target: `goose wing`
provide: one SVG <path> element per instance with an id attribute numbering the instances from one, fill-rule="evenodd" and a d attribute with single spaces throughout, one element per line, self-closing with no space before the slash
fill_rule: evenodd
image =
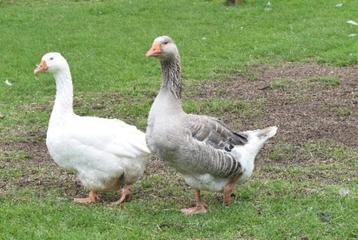
<path id="1" fill-rule="evenodd" d="M 71 137 L 79 142 L 84 146 L 106 152 L 114 155 L 118 157 L 133 158 L 148 154 L 150 154 L 145 142 L 145 134 L 139 130 L 134 126 L 125 123 L 125 122 L 115 119 L 105 119 L 93 117 L 79 117 L 73 124 L 71 133 Z"/>
<path id="2" fill-rule="evenodd" d="M 189 142 L 183 146 L 181 151 L 183 159 L 191 159 L 189 164 L 193 171 L 199 173 L 209 173 L 215 176 L 222 177 L 228 177 L 240 175 L 242 172 L 242 167 L 238 159 L 240 156 L 231 154 L 231 149 L 237 145 L 243 145 L 247 143 L 247 138 L 246 134 L 233 132 L 217 119 L 206 116 L 194 115 L 188 115 L 185 122 Z"/>
<path id="3" fill-rule="evenodd" d="M 207 116 L 194 115 L 190 114 L 187 119 L 187 125 L 191 133 L 192 137 L 201 142 L 203 142 L 212 147 L 216 149 L 221 149 L 230 152 L 233 147 L 237 145 L 243 145 L 247 143 L 247 136 L 243 133 L 237 133 L 229 129 L 224 123 L 217 119 Z"/>

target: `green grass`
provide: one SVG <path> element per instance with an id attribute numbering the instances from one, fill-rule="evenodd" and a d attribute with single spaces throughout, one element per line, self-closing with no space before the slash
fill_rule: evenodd
<path id="1" fill-rule="evenodd" d="M 146 97 L 141 94 L 156 90 L 158 86 L 158 62 L 144 58 L 144 54 L 156 36 L 164 34 L 172 36 L 177 42 L 181 52 L 185 79 L 188 85 L 192 81 L 225 77 L 228 73 L 242 71 L 248 63 L 273 63 L 285 61 L 302 61 L 313 59 L 319 62 L 340 65 L 356 64 L 358 60 L 356 39 L 346 36 L 355 29 L 345 23 L 346 19 L 354 18 L 355 1 L 346 1 L 343 8 L 335 8 L 335 1 L 302 1 L 274 2 L 272 11 L 264 12 L 265 1 L 249 1 L 242 7 L 233 8 L 223 5 L 221 1 L 157 1 L 153 3 L 149 1 L 141 1 L 134 3 L 123 1 L 4 1 L 0 1 L 0 30 L 2 34 L 0 42 L 3 47 L 0 51 L 2 57 L 0 79 L 2 83 L 7 79 L 13 83 L 13 87 L 8 87 L 4 84 L 0 84 L 0 113 L 5 116 L 0 122 L 0 128 L 7 128 L 16 125 L 33 125 L 24 123 L 27 117 L 17 114 L 19 109 L 28 103 L 47 104 L 53 98 L 54 84 L 51 76 L 47 75 L 35 77 L 32 73 L 34 66 L 45 52 L 58 51 L 64 54 L 71 66 L 77 96 L 82 96 L 84 101 L 89 101 L 96 93 L 121 92 L 126 99 L 135 97 L 141 100 Z M 44 113 L 40 115 L 36 112 L 36 120 L 31 116 L 32 121 L 46 122 L 48 116 Z M 137 111 L 139 116 L 149 108 L 148 104 Z M 143 120 L 138 119 L 135 123 L 144 128 Z M 25 115 L 31 114 L 32 110 L 22 109 Z"/>
<path id="2" fill-rule="evenodd" d="M 236 73 L 247 75 L 249 80 L 256 80 L 257 76 L 252 66 L 263 64 L 274 65 L 283 62 L 315 62 L 338 66 L 350 66 L 358 63 L 358 51 L 357 38 L 347 36 L 358 30 L 345 22 L 350 19 L 357 21 L 358 1 L 346 0 L 342 8 L 336 8 L 337 0 L 304 0 L 272 1 L 272 11 L 264 11 L 266 0 L 247 0 L 245 5 L 238 7 L 228 7 L 223 4 L 224 0 L 132 1 L 37 0 L 33 1 L 0 0 L 0 158 L 0 239 L 306 239 L 358 239 L 357 222 L 357 148 L 337 145 L 325 142 L 311 142 L 301 145 L 278 143 L 268 157 L 273 164 L 262 165 L 250 183 L 238 187 L 234 204 L 225 208 L 215 193 L 204 194 L 204 199 L 209 205 L 210 211 L 206 216 L 185 217 L 177 210 L 192 204 L 193 196 L 179 176 L 155 173 L 134 184 L 132 200 L 121 207 L 112 208 L 106 203 L 117 198 L 115 193 L 104 194 L 104 201 L 91 206 L 80 206 L 73 203 L 70 198 L 86 194 L 85 190 L 75 187 L 74 178 L 45 161 L 34 162 L 38 149 L 32 148 L 43 143 L 55 91 L 54 80 L 49 74 L 34 77 L 33 69 L 45 52 L 59 51 L 67 58 L 73 75 L 75 91 L 75 111 L 80 114 L 123 119 L 145 130 L 148 111 L 159 87 L 160 70 L 158 62 L 143 56 L 158 35 L 169 35 L 176 41 L 181 54 L 186 95 L 183 106 L 187 111 L 229 118 L 233 126 L 236 115 L 259 119 L 265 114 L 266 104 L 263 99 L 249 100 L 206 97 L 202 99 L 195 98 L 197 84 L 227 78 Z M 319 84 L 338 87 L 342 84 L 338 78 L 322 77 L 312 81 Z M 271 84 L 272 90 L 291 88 L 289 80 L 279 79 Z M 338 115 L 354 117 L 354 110 L 337 108 Z M 338 193 L 343 187 L 351 192 L 343 197 Z M 311 164 L 300 164 L 298 155 Z M 4 85 L 6 79 L 12 82 L 12 86 Z M 223 81 L 223 88 L 231 88 Z M 23 148 L 29 142 L 31 147 Z"/>
<path id="3" fill-rule="evenodd" d="M 335 77 L 323 76 L 318 76 L 320 77 L 316 77 L 305 80 L 298 83 L 291 79 L 277 79 L 272 81 L 270 85 L 271 89 L 276 90 L 278 89 L 285 90 L 299 87 L 302 88 L 306 86 L 306 88 L 310 88 L 312 87 L 312 83 L 317 83 L 324 86 L 335 87 L 339 86 L 341 83 L 339 78 Z"/>
<path id="4" fill-rule="evenodd" d="M 106 239 L 110 238 L 121 239 L 171 239 L 176 238 L 189 239 L 193 238 L 198 239 L 235 239 L 241 237 L 245 239 L 253 238 L 264 239 L 277 239 L 307 237 L 315 239 L 335 237 L 340 238 L 357 237 L 357 232 L 348 221 L 341 221 L 345 219 L 352 219 L 352 223 L 358 219 L 352 209 L 356 209 L 357 205 L 353 197 L 340 197 L 336 189 L 313 189 L 317 192 L 306 194 L 296 192 L 298 187 L 283 181 L 273 181 L 261 183 L 254 180 L 250 185 L 242 188 L 240 201 L 236 201 L 232 207 L 224 208 L 218 201 L 210 200 L 211 212 L 203 216 L 186 217 L 178 212 L 176 208 L 183 207 L 172 200 L 157 202 L 153 207 L 153 201 L 143 201 L 138 199 L 120 208 L 111 208 L 106 206 L 98 205 L 88 207 L 75 205 L 68 200 L 47 198 L 45 202 L 36 200 L 11 202 L 7 201 L 1 201 L 1 230 L 3 238 L 28 239 L 58 238 L 63 239 Z M 329 216 L 327 220 L 320 220 L 321 213 Z"/>
<path id="5" fill-rule="evenodd" d="M 338 78 L 334 77 L 318 77 L 320 78 L 315 78 L 311 79 L 311 81 L 316 82 L 329 86 L 335 87 L 340 85 L 340 80 Z"/>
<path id="6" fill-rule="evenodd" d="M 284 79 L 277 79 L 279 80 L 275 80 L 271 82 L 271 89 L 286 89 L 291 86 L 293 85 L 293 81 L 292 80 Z"/>

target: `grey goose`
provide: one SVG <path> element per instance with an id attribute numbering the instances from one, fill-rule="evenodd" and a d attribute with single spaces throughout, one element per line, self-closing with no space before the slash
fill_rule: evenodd
<path id="1" fill-rule="evenodd" d="M 216 118 L 202 115 L 187 114 L 183 110 L 181 103 L 181 96 L 182 86 L 180 57 L 177 46 L 169 36 L 161 36 L 155 39 L 146 56 L 159 58 L 161 67 L 162 77 L 160 90 L 151 107 L 149 114 L 146 135 L 147 144 L 150 150 L 177 170 L 184 178 L 186 183 L 195 189 L 196 206 L 192 208 L 187 208 L 180 210 L 185 214 L 207 213 L 208 207 L 200 198 L 200 190 L 223 192 L 225 205 L 230 204 L 232 200 L 231 195 L 235 184 L 246 182 L 252 174 L 254 167 L 254 159 L 265 142 L 276 134 L 277 130 L 276 126 L 256 130 L 237 133 L 231 130 Z"/>

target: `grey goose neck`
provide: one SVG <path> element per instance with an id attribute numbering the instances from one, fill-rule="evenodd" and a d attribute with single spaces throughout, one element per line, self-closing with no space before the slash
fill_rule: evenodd
<path id="1" fill-rule="evenodd" d="M 161 88 L 167 88 L 177 99 L 181 99 L 182 84 L 181 81 L 181 72 L 180 59 L 179 55 L 169 59 L 163 60 L 160 61 L 161 65 L 162 75 L 162 83 Z"/>

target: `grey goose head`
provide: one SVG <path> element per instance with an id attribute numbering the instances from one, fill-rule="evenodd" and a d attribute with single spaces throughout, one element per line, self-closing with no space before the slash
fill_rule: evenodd
<path id="1" fill-rule="evenodd" d="M 174 58 L 179 58 L 179 52 L 175 43 L 170 37 L 166 36 L 158 36 L 153 42 L 152 46 L 148 51 L 146 54 L 147 57 L 157 57 L 161 60 L 170 60 Z"/>

